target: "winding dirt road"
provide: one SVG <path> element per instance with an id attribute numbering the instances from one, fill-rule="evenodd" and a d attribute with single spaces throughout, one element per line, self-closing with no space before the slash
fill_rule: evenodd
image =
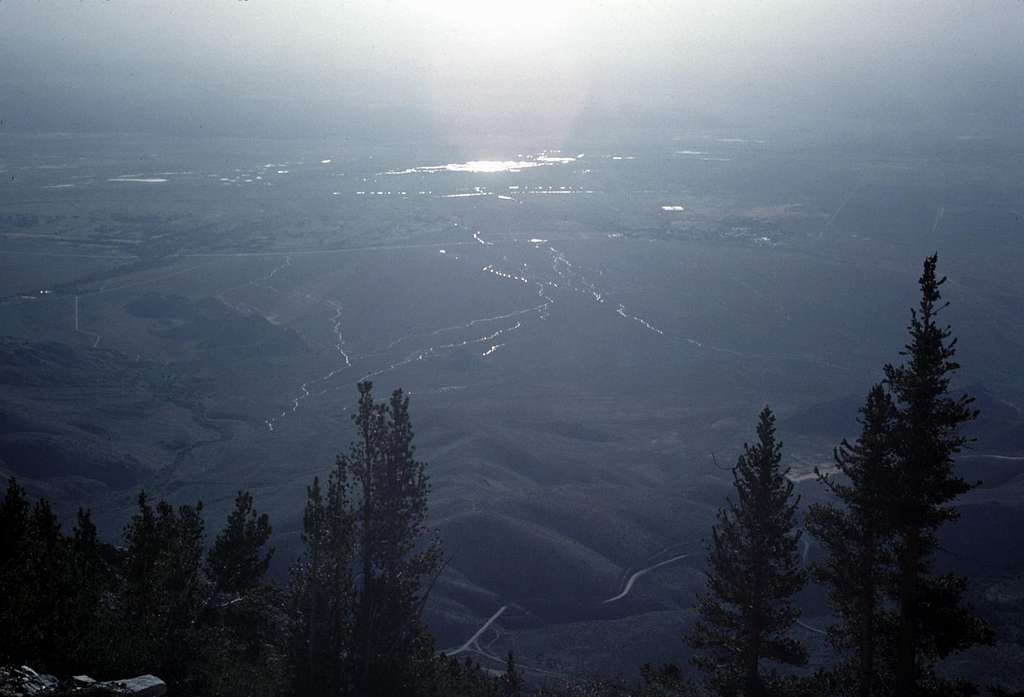
<path id="1" fill-rule="evenodd" d="M 622 591 L 617 595 L 603 601 L 602 604 L 608 604 L 619 600 L 627 596 L 631 591 L 636 581 L 644 575 L 658 568 L 677 561 L 687 558 L 691 554 L 682 554 L 663 561 L 640 570 L 632 574 L 627 581 Z"/>

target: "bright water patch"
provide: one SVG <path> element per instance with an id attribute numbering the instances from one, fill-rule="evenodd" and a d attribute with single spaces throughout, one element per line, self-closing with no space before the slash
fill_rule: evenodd
<path id="1" fill-rule="evenodd" d="M 480 174 L 518 172 L 525 169 L 571 163 L 576 161 L 578 157 L 566 157 L 552 154 L 542 153 L 535 156 L 529 156 L 514 160 L 473 160 L 464 162 L 415 167 L 399 170 L 392 170 L 382 173 L 391 175 L 436 173 L 443 172 L 472 173 Z"/>

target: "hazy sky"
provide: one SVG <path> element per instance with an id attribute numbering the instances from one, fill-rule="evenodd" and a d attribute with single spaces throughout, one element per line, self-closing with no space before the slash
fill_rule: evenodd
<path id="1" fill-rule="evenodd" d="M 719 124 L 770 127 L 843 127 L 860 122 L 954 124 L 959 128 L 1018 128 L 1024 105 L 1024 3 L 1019 0 L 803 1 L 612 2 L 563 0 L 395 2 L 306 0 L 145 0 L 0 0 L 0 117 L 10 129 L 202 131 L 292 135 L 337 132 L 422 135 L 513 130 L 568 134 L 598 125 L 682 128 Z"/>

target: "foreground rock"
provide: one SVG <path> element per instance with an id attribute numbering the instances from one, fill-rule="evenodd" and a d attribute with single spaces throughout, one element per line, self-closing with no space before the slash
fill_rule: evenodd
<path id="1" fill-rule="evenodd" d="M 56 690 L 58 686 L 58 680 L 52 676 L 38 673 L 28 666 L 0 668 L 0 697 L 21 697 L 25 695 L 33 695 Z"/>
<path id="2" fill-rule="evenodd" d="M 15 668 L 0 668 L 0 697 L 61 697 L 74 695 L 76 697 L 161 697 L 167 693 L 167 685 L 159 678 L 149 674 L 131 678 L 111 681 L 99 682 L 86 675 L 77 675 L 62 685 L 55 677 L 37 673 L 27 665 Z"/>
<path id="3" fill-rule="evenodd" d="M 93 688 L 107 689 L 116 694 L 127 695 L 134 697 L 162 697 L 167 692 L 167 686 L 162 680 L 155 676 L 147 674 L 133 678 L 121 680 L 98 683 Z"/>

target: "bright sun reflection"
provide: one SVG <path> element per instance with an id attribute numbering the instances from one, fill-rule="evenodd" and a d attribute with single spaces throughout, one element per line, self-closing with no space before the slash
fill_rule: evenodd
<path id="1" fill-rule="evenodd" d="M 574 157 L 566 157 L 547 154 L 541 154 L 524 160 L 472 160 L 464 162 L 414 167 L 401 170 L 389 170 L 383 174 L 395 175 L 419 173 L 421 174 L 443 172 L 494 173 L 505 172 L 517 172 L 523 169 L 571 163 L 585 155 L 581 154 Z"/>
<path id="2" fill-rule="evenodd" d="M 498 160 L 474 160 L 466 162 L 441 165 L 415 167 L 402 170 L 390 170 L 385 174 L 402 174 L 447 172 L 489 173 L 508 172 L 516 172 L 523 169 L 542 166 L 546 163 L 535 160 L 524 161 Z"/>
<path id="3" fill-rule="evenodd" d="M 537 166 L 537 163 L 525 161 L 511 161 L 481 160 L 479 161 L 471 161 L 461 164 L 453 164 L 445 167 L 450 171 L 461 171 L 477 173 L 483 173 L 506 172 L 531 167 Z"/>

